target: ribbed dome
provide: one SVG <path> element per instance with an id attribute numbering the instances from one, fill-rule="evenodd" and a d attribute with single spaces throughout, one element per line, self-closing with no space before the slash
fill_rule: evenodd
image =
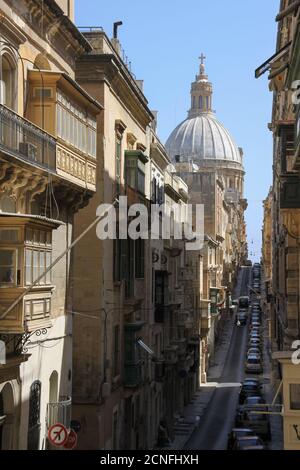
<path id="1" fill-rule="evenodd" d="M 232 161 L 242 165 L 242 156 L 236 144 L 229 133 L 217 119 L 213 112 L 204 112 L 195 117 L 190 117 L 177 126 L 175 130 L 170 135 L 166 143 L 166 149 L 172 161 L 175 161 L 175 156 L 179 154 L 182 159 L 192 158 L 196 162 L 199 160 L 207 160 L 211 159 L 216 160 Z"/>

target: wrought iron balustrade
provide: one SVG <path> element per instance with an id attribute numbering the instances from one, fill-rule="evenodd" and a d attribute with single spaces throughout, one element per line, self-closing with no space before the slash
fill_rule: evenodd
<path id="1" fill-rule="evenodd" d="M 70 427 L 71 417 L 71 413 L 72 399 L 69 397 L 61 397 L 60 401 L 55 403 L 48 403 L 47 408 L 47 427 L 48 429 L 53 425 L 57 423 L 63 424 L 68 430 Z"/>
<path id="2" fill-rule="evenodd" d="M 38 166 L 55 171 L 56 167 L 56 140 L 47 133 L 26 119 L 20 116 L 5 106 L 0 105 L 0 151 L 7 153 L 21 159 Z"/>

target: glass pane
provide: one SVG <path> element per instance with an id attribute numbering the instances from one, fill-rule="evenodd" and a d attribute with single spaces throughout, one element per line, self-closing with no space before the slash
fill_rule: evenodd
<path id="1" fill-rule="evenodd" d="M 28 285 L 32 284 L 32 251 L 30 250 L 26 250 L 25 261 L 26 279 L 26 284 Z"/>
<path id="2" fill-rule="evenodd" d="M 46 269 L 48 269 L 48 268 L 51 264 L 51 254 L 50 252 L 46 252 Z M 51 271 L 49 271 L 46 275 L 46 284 L 51 284 L 52 280 L 51 275 Z"/>
<path id="3" fill-rule="evenodd" d="M 39 256 L 39 271 L 40 275 L 45 272 L 46 260 L 46 253 L 42 251 L 40 251 Z M 40 284 L 45 284 L 45 278 L 44 278 L 40 280 Z"/>
<path id="4" fill-rule="evenodd" d="M 8 267 L 13 266 L 14 262 L 14 251 L 10 250 L 1 250 L 0 253 L 0 266 Z"/>
<path id="5" fill-rule="evenodd" d="M 42 231 L 40 233 L 40 243 L 41 245 L 45 245 L 46 243 L 46 232 Z"/>
<path id="6" fill-rule="evenodd" d="M 5 242 L 17 242 L 18 240 L 18 230 L 16 229 L 1 229 L 0 232 L 0 241 Z"/>
<path id="7" fill-rule="evenodd" d="M 33 252 L 33 282 L 35 282 L 39 275 L 39 251 L 35 250 Z"/>
<path id="8" fill-rule="evenodd" d="M 4 267 L 0 266 L 0 283 L 5 284 L 11 284 L 15 282 L 15 279 L 14 268 Z"/>
<path id="9" fill-rule="evenodd" d="M 26 242 L 28 243 L 32 243 L 33 241 L 33 233 L 32 229 L 28 228 L 26 228 Z"/>
<path id="10" fill-rule="evenodd" d="M 145 177 L 144 173 L 142 173 L 139 169 L 138 172 L 138 184 L 137 182 L 138 187 L 137 190 L 144 194 L 145 190 Z"/>
<path id="11" fill-rule="evenodd" d="M 3 283 L 12 284 L 10 283 L 15 283 L 15 252 L 12 250 L 0 250 L 0 282 Z"/>
<path id="12" fill-rule="evenodd" d="M 136 175 L 136 169 L 134 168 L 127 168 L 127 176 L 126 180 L 127 185 L 135 189 L 136 187 L 135 177 Z"/>
<path id="13" fill-rule="evenodd" d="M 300 410 L 300 384 L 291 384 L 290 387 L 290 408 L 293 410 Z"/>
<path id="14" fill-rule="evenodd" d="M 37 230 L 35 230 L 34 233 L 34 243 L 37 244 L 39 243 L 40 237 L 40 232 Z"/>
<path id="15" fill-rule="evenodd" d="M 52 236 L 51 232 L 47 232 L 47 245 L 51 245 L 52 243 Z"/>

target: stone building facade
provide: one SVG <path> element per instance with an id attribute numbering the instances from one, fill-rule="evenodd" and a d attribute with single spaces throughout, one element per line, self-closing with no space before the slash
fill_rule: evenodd
<path id="1" fill-rule="evenodd" d="M 0 2 L 0 194 L 0 338 L 6 350 L 6 363 L 0 366 L 0 449 L 44 449 L 48 447 L 47 430 L 59 418 L 68 428 L 70 424 L 72 382 L 72 318 L 69 313 L 71 302 L 70 256 L 66 255 L 48 272 L 53 261 L 69 247 L 73 239 L 74 215 L 92 196 L 96 188 L 96 146 L 91 144 L 91 139 L 95 142 L 97 116 L 103 107 L 75 82 L 75 61 L 78 56 L 92 48 L 75 27 L 69 17 L 54 1 L 40 2 L 28 0 L 8 1 Z"/>
<path id="2" fill-rule="evenodd" d="M 284 433 L 284 448 L 288 450 L 300 450 L 298 429 L 300 425 L 300 368 L 292 359 L 292 354 L 300 339 L 300 314 L 299 291 L 300 267 L 300 185 L 298 140 L 299 134 L 298 118 L 299 114 L 298 94 L 299 82 L 299 54 L 300 46 L 299 23 L 300 8 L 299 2 L 291 2 L 287 0 L 281 0 L 279 13 L 276 18 L 278 25 L 277 41 L 275 54 L 256 70 L 257 77 L 269 70 L 270 89 L 274 96 L 273 100 L 272 121 L 269 127 L 273 134 L 274 147 L 273 162 L 273 186 L 264 204 L 265 212 L 263 235 L 263 261 L 265 274 L 267 311 L 270 311 L 270 337 L 273 355 L 273 384 L 282 387 L 282 393 Z"/>

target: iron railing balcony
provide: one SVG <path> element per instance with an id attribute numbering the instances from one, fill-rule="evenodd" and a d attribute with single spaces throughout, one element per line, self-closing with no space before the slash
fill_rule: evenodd
<path id="1" fill-rule="evenodd" d="M 10 109 L 3 105 L 0 105 L 0 153 L 7 157 L 12 157 L 26 164 L 29 164 L 48 172 L 50 171 L 67 181 L 92 191 L 96 191 L 96 159 L 94 160 L 89 157 L 69 148 L 67 143 L 61 142 L 54 137 L 26 119 L 20 116 Z"/>
<path id="2" fill-rule="evenodd" d="M 70 427 L 71 419 L 71 415 L 72 399 L 69 397 L 61 397 L 59 402 L 51 403 L 47 403 L 47 410 L 46 423 L 48 429 L 55 424 L 58 423 L 63 424 L 68 430 Z"/>
<path id="3" fill-rule="evenodd" d="M 56 139 L 26 119 L 20 116 L 5 106 L 0 104 L 0 151 L 21 160 L 47 170 L 56 170 Z"/>

